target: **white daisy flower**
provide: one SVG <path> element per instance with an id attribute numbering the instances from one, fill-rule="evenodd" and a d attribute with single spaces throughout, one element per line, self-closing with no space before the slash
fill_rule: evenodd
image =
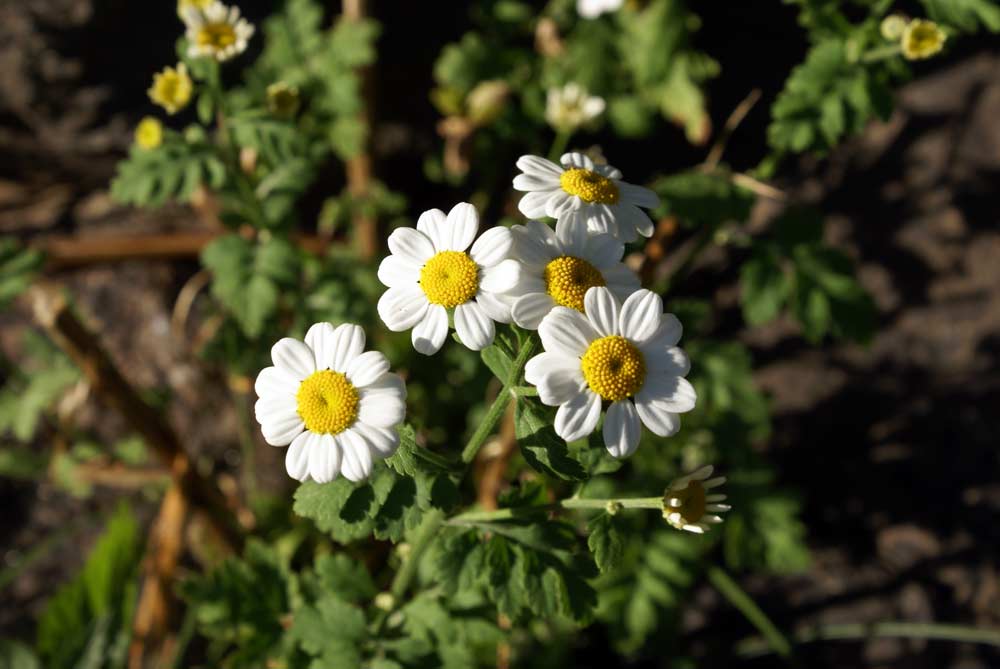
<path id="1" fill-rule="evenodd" d="M 674 480 L 664 494 L 664 504 L 663 517 L 672 526 L 678 529 L 699 534 L 705 533 L 712 524 L 720 524 L 723 519 L 717 514 L 730 510 L 730 505 L 720 503 L 726 500 L 726 495 L 707 492 L 724 484 L 726 479 L 722 477 L 709 478 L 713 472 L 713 466 L 707 465 L 691 473 Z"/>
<path id="2" fill-rule="evenodd" d="M 474 243 L 479 227 L 478 213 L 470 203 L 459 203 L 446 215 L 439 209 L 425 211 L 418 220 L 416 228 L 397 228 L 388 238 L 391 255 L 382 260 L 377 277 L 389 288 L 378 301 L 378 313 L 389 329 L 398 332 L 412 328 L 412 342 L 416 351 L 430 356 L 440 349 L 449 331 L 448 310 L 454 309 L 454 325 L 462 343 L 472 350 L 481 350 L 492 343 L 495 333 L 495 322 L 510 323 L 510 301 L 505 294 L 514 288 L 520 277 L 520 264 L 507 257 L 513 243 L 511 231 L 504 227 L 495 227 L 484 232 Z"/>
<path id="3" fill-rule="evenodd" d="M 552 88 L 547 91 L 545 117 L 550 126 L 559 131 L 573 131 L 594 121 L 604 112 L 606 105 L 605 100 L 598 96 L 590 96 L 586 90 L 578 84 L 571 82 L 560 88 Z"/>
<path id="4" fill-rule="evenodd" d="M 625 243 L 635 241 L 639 235 L 650 237 L 655 226 L 641 207 L 648 209 L 657 207 L 660 201 L 654 192 L 646 188 L 622 181 L 622 172 L 609 165 L 597 165 L 586 155 L 579 153 L 567 153 L 562 156 L 559 165 L 541 157 L 528 155 L 518 159 L 517 166 L 523 173 L 513 179 L 513 188 L 527 193 L 519 202 L 519 209 L 526 217 L 534 219 L 547 216 L 561 220 L 573 225 L 580 224 L 597 233 L 609 233 Z"/>
<path id="5" fill-rule="evenodd" d="M 189 57 L 209 56 L 222 63 L 246 51 L 248 42 L 255 30 L 254 26 L 240 16 L 240 9 L 234 6 L 230 7 L 216 1 L 203 8 L 196 3 L 189 4 L 181 9 L 183 20 L 186 26 L 186 37 L 189 43 L 188 52 Z"/>
<path id="6" fill-rule="evenodd" d="M 389 362 L 380 351 L 365 351 L 365 333 L 359 325 L 344 324 L 334 328 L 330 323 L 317 323 L 309 329 L 304 342 L 284 337 L 273 346 L 271 354 L 274 365 L 261 371 L 255 382 L 255 390 L 259 398 L 255 405 L 255 413 L 266 442 L 274 446 L 290 445 L 286 455 L 286 468 L 290 476 L 300 481 L 313 480 L 320 483 L 332 481 L 340 474 L 352 481 L 360 481 L 370 476 L 374 460 L 391 456 L 398 446 L 399 437 L 395 427 L 404 419 L 406 391 L 402 378 L 389 371 Z"/>
<path id="7" fill-rule="evenodd" d="M 591 19 L 596 18 L 602 14 L 617 11 L 624 4 L 624 0 L 577 0 L 577 10 L 581 17 Z"/>
<path id="8" fill-rule="evenodd" d="M 557 305 L 583 311 L 585 293 L 593 286 L 607 286 L 619 300 L 623 300 L 640 288 L 640 281 L 635 273 L 621 262 L 625 246 L 608 234 L 591 234 L 582 226 L 570 226 L 561 221 L 557 223 L 555 232 L 548 226 L 537 221 L 530 221 L 525 225 L 511 227 L 515 243 L 513 256 L 522 264 L 522 276 L 517 286 L 510 294 L 513 299 L 512 316 L 515 323 L 524 328 L 535 330 L 547 314 Z"/>
<path id="9" fill-rule="evenodd" d="M 651 291 L 639 289 L 621 304 L 607 287 L 593 287 L 585 295 L 585 313 L 561 306 L 554 307 L 542 321 L 538 331 L 545 351 L 528 361 L 525 371 L 526 380 L 537 387 L 540 399 L 545 405 L 558 406 L 554 427 L 557 434 L 568 442 L 588 436 L 596 428 L 604 402 L 608 403 L 603 429 L 605 446 L 614 458 L 630 456 L 638 446 L 642 423 L 655 434 L 666 437 L 675 434 L 681 425 L 678 414 L 692 410 L 696 401 L 696 391 L 684 377 L 689 370 L 689 359 L 677 345 L 682 333 L 681 323 L 673 314 L 664 314 L 661 297 Z"/>

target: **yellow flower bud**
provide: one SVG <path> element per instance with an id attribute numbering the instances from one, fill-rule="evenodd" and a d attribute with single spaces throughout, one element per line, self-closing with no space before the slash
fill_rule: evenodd
<path id="1" fill-rule="evenodd" d="M 270 113 L 276 117 L 284 119 L 292 119 L 297 113 L 300 106 L 300 97 L 298 88 L 290 85 L 284 82 L 277 82 L 268 86 L 266 91 L 267 99 L 267 107 Z"/>
<path id="2" fill-rule="evenodd" d="M 134 142 L 141 148 L 145 150 L 154 150 L 162 144 L 163 136 L 163 125 L 158 119 L 148 116 L 143 118 L 137 126 L 134 135 Z"/>
<path id="3" fill-rule="evenodd" d="M 154 75 L 153 84 L 148 91 L 148 95 L 153 102 L 161 106 L 170 114 L 175 114 L 187 106 L 193 95 L 194 86 L 185 65 L 181 63 L 174 68 L 167 67 L 162 71 Z"/>
<path id="4" fill-rule="evenodd" d="M 937 24 L 932 21 L 920 19 L 914 19 L 908 23 L 902 34 L 901 43 L 902 53 L 907 60 L 916 60 L 929 58 L 941 51 L 946 39 L 946 35 Z"/>
<path id="5" fill-rule="evenodd" d="M 880 33 L 884 39 L 894 42 L 900 40 L 906 27 L 907 23 L 906 19 L 902 15 L 896 14 L 890 14 L 883 19 L 880 25 Z"/>

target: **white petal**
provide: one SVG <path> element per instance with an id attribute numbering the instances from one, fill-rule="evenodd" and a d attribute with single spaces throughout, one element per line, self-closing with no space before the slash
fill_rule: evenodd
<path id="1" fill-rule="evenodd" d="M 463 344 L 468 348 L 475 351 L 480 351 L 491 344 L 495 335 L 495 327 L 493 321 L 489 318 L 478 304 L 473 301 L 456 306 L 454 313 L 455 328 Z"/>
<path id="2" fill-rule="evenodd" d="M 292 374 L 277 367 L 272 366 L 263 369 L 256 378 L 254 388 L 257 396 L 261 398 L 279 396 L 288 396 L 293 397 L 298 390 L 301 381 Z"/>
<path id="3" fill-rule="evenodd" d="M 584 300 L 584 306 L 586 317 L 600 336 L 620 335 L 619 317 L 621 306 L 610 290 L 605 287 L 593 287 L 587 290 Z"/>
<path id="4" fill-rule="evenodd" d="M 400 441 L 399 432 L 394 429 L 379 428 L 358 421 L 349 429 L 355 431 L 365 439 L 372 451 L 373 455 L 384 459 L 392 456 L 398 448 Z"/>
<path id="5" fill-rule="evenodd" d="M 665 349 L 676 346 L 683 334 L 683 327 L 680 321 L 674 314 L 667 313 L 663 315 L 657 330 L 645 344 L 652 349 Z"/>
<path id="6" fill-rule="evenodd" d="M 361 388 L 371 384 L 389 370 L 389 362 L 385 355 L 378 351 L 368 351 L 351 359 L 346 368 L 345 373 L 349 381 L 357 388 Z"/>
<path id="7" fill-rule="evenodd" d="M 428 310 L 429 306 L 426 296 L 418 285 L 407 287 L 399 287 L 389 288 L 380 298 L 377 304 L 377 310 L 381 319 L 390 330 L 400 332 L 411 328 L 423 320 Z"/>
<path id="8" fill-rule="evenodd" d="M 619 238 L 628 243 L 635 241 L 640 236 L 649 238 L 654 230 L 654 225 L 648 215 L 636 206 L 627 203 L 617 205 L 615 209 L 619 232 Z"/>
<path id="9" fill-rule="evenodd" d="M 606 414 L 603 429 L 603 435 L 606 448 L 613 457 L 618 458 L 628 457 L 636 450 L 641 434 L 641 427 L 638 413 L 631 400 L 613 401 Z"/>
<path id="10" fill-rule="evenodd" d="M 328 434 L 318 435 L 318 439 L 311 440 L 308 445 L 309 457 L 309 476 L 318 483 L 327 483 L 335 480 L 341 471 L 342 463 L 342 448 L 338 438 Z"/>
<path id="11" fill-rule="evenodd" d="M 516 163 L 516 167 L 526 174 L 547 175 L 554 177 L 557 181 L 564 170 L 558 165 L 544 158 L 532 155 L 524 155 L 519 158 Z"/>
<path id="12" fill-rule="evenodd" d="M 299 420 L 296 397 L 292 395 L 276 395 L 258 399 L 255 403 L 254 410 L 256 421 L 261 425 L 290 424 Z"/>
<path id="13" fill-rule="evenodd" d="M 436 251 L 446 250 L 450 237 L 446 215 L 441 209 L 431 209 L 425 211 L 419 216 L 416 227 L 417 230 L 423 233 L 430 239 L 434 246 Z"/>
<path id="14" fill-rule="evenodd" d="M 384 258 L 379 266 L 377 275 L 380 282 L 389 287 L 396 287 L 409 286 L 417 283 L 420 277 L 421 266 L 405 256 L 399 255 L 389 255 Z"/>
<path id="15" fill-rule="evenodd" d="M 508 256 L 513 245 L 513 237 L 509 228 L 501 227 L 494 227 L 484 232 L 473 245 L 469 256 L 481 267 L 490 267 L 498 264 Z"/>
<path id="16" fill-rule="evenodd" d="M 575 357 L 582 356 L 591 342 L 599 337 L 584 315 L 577 311 L 566 307 L 556 306 L 550 312 L 542 321 L 538 330 L 545 350 Z"/>
<path id="17" fill-rule="evenodd" d="M 556 414 L 554 424 L 555 432 L 567 442 L 582 438 L 593 432 L 599 420 L 601 409 L 601 398 L 590 390 L 584 390 L 570 401 L 560 406 Z"/>
<path id="18" fill-rule="evenodd" d="M 508 303 L 510 298 L 506 296 L 501 297 L 487 292 L 480 291 L 475 299 L 475 303 L 479 305 L 487 316 L 494 321 L 501 323 L 509 323 L 511 320 L 511 307 Z"/>
<path id="19" fill-rule="evenodd" d="M 445 241 L 446 245 L 443 250 L 465 251 L 472 243 L 475 238 L 479 228 L 479 218 L 475 207 L 469 203 L 458 203 L 449 212 L 446 219 L 447 227 L 447 237 Z"/>
<path id="20" fill-rule="evenodd" d="M 555 235 L 550 227 L 540 222 L 531 220 L 524 225 L 513 226 L 511 230 L 514 241 L 514 246 L 511 255 L 527 266 L 537 266 L 543 268 L 556 256 L 561 255 Z"/>
<path id="21" fill-rule="evenodd" d="M 323 370 L 331 367 L 332 359 L 332 344 L 334 329 L 332 324 L 325 322 L 316 323 L 309 328 L 305 337 L 305 343 L 313 352 L 316 369 Z"/>
<path id="22" fill-rule="evenodd" d="M 261 425 L 262 435 L 268 444 L 274 446 L 284 446 L 290 443 L 304 429 L 304 425 L 297 413 L 292 416 L 286 417 L 279 421 L 269 422 Z"/>
<path id="23" fill-rule="evenodd" d="M 592 170 L 594 170 L 595 166 L 592 160 L 584 154 L 577 152 L 564 153 L 560 158 L 560 163 L 566 168 L 571 167 Z"/>
<path id="24" fill-rule="evenodd" d="M 594 171 L 606 177 L 617 181 L 621 179 L 623 175 L 620 170 L 610 165 L 595 165 Z"/>
<path id="25" fill-rule="evenodd" d="M 364 350 L 366 339 L 365 332 L 361 326 L 354 324 L 343 324 L 335 328 L 329 347 L 329 353 L 327 361 L 331 369 L 342 373 L 346 371 L 352 360 L 361 355 Z"/>
<path id="26" fill-rule="evenodd" d="M 652 432 L 661 437 L 669 437 L 677 433 L 680 428 L 680 420 L 678 415 L 668 410 L 665 404 L 651 400 L 647 397 L 640 394 L 635 397 L 635 405 L 639 416 L 643 424 Z"/>
<path id="27" fill-rule="evenodd" d="M 569 402 L 583 391 L 585 383 L 578 361 L 548 353 L 544 353 L 532 359 L 537 361 L 534 375 L 539 379 L 535 383 L 539 393 L 539 399 L 548 406 L 557 406 Z M 545 372 L 538 372 L 537 367 L 545 367 Z"/>
<path id="28" fill-rule="evenodd" d="M 372 426 L 384 428 L 391 428 L 401 423 L 405 415 L 405 401 L 397 396 L 386 392 L 367 393 L 360 404 L 359 409 L 358 420 Z"/>
<path id="29" fill-rule="evenodd" d="M 551 195 L 551 191 L 539 191 L 526 193 L 518 203 L 518 209 L 528 218 L 534 219 L 547 216 L 547 203 Z"/>
<path id="30" fill-rule="evenodd" d="M 579 359 L 572 357 L 551 352 L 543 352 L 532 357 L 527 363 L 525 367 L 525 380 L 532 385 L 536 385 L 542 381 L 547 374 L 561 370 L 571 368 L 575 368 L 579 369 L 580 363 Z"/>
<path id="31" fill-rule="evenodd" d="M 659 328 L 663 314 L 663 306 L 661 297 L 649 290 L 641 289 L 632 294 L 624 303 L 621 310 L 620 319 L 621 334 L 632 341 L 640 344 L 651 338 Z"/>
<path id="32" fill-rule="evenodd" d="M 401 256 L 413 264 L 421 266 L 436 253 L 434 245 L 429 237 L 416 229 L 403 227 L 393 231 L 388 238 L 388 245 L 392 254 Z"/>
<path id="33" fill-rule="evenodd" d="M 447 311 L 442 305 L 430 305 L 425 314 L 423 319 L 416 324 L 411 333 L 411 339 L 415 350 L 425 355 L 432 355 L 438 351 L 443 344 L 449 329 Z"/>
<path id="34" fill-rule="evenodd" d="M 646 343 L 639 347 L 645 358 L 648 372 L 652 376 L 667 376 L 684 377 L 690 370 L 690 362 L 688 357 L 680 347 L 671 347 L 665 350 L 661 348 L 655 348 Z"/>
<path id="35" fill-rule="evenodd" d="M 507 259 L 494 266 L 482 268 L 480 282 L 480 290 L 495 293 L 502 293 L 510 291 L 515 288 L 521 278 L 522 266 L 516 260 Z"/>
<path id="36" fill-rule="evenodd" d="M 588 229 L 593 233 L 600 234 L 605 233 L 614 235 L 614 231 L 618 230 L 618 237 L 624 242 L 628 242 L 634 240 L 634 235 L 630 238 L 621 238 L 621 232 L 620 217 L 616 215 L 617 207 L 613 208 L 611 206 L 603 204 L 591 204 L 584 208 L 582 213 L 586 217 Z"/>
<path id="37" fill-rule="evenodd" d="M 514 322 L 521 327 L 532 330 L 537 330 L 543 318 L 557 305 L 547 293 L 530 293 L 520 297 L 515 301 L 511 312 Z"/>
<path id="38" fill-rule="evenodd" d="M 692 385 L 684 378 L 662 374 L 658 375 L 650 375 L 647 378 L 642 388 L 636 395 L 636 400 L 651 402 L 664 410 L 674 413 L 682 413 L 692 410 L 696 404 L 697 398 L 696 392 Z"/>
<path id="39" fill-rule="evenodd" d="M 661 202 L 655 192 L 647 188 L 622 181 L 617 183 L 622 201 L 640 207 L 651 209 L 658 207 Z"/>
<path id="40" fill-rule="evenodd" d="M 616 297 L 623 301 L 640 288 L 640 280 L 635 272 L 622 263 L 617 263 L 611 266 L 601 269 L 601 272 L 609 289 L 614 293 Z"/>
<path id="41" fill-rule="evenodd" d="M 357 433 L 349 429 L 337 435 L 337 439 L 343 450 L 343 458 L 341 466 L 341 473 L 350 481 L 357 482 L 367 479 L 373 468 L 373 459 L 371 450 L 367 442 Z"/>
<path id="42" fill-rule="evenodd" d="M 583 201 L 577 196 L 568 194 L 560 190 L 550 197 L 547 203 L 547 216 L 558 219 L 584 207 Z"/>
<path id="43" fill-rule="evenodd" d="M 581 220 L 577 217 L 564 218 L 559 219 L 556 224 L 555 233 L 563 254 L 578 257 L 584 257 L 586 251 L 588 235 L 588 231 L 586 225 L 582 224 Z"/>
<path id="44" fill-rule="evenodd" d="M 309 462 L 310 446 L 312 438 L 317 438 L 318 442 L 318 436 L 310 432 L 303 432 L 292 441 L 286 453 L 285 458 L 286 470 L 290 477 L 299 481 L 306 481 L 309 477 Z"/>
<path id="45" fill-rule="evenodd" d="M 286 337 L 281 339 L 272 347 L 271 356 L 275 366 L 293 375 L 296 379 L 301 380 L 312 374 L 316 368 L 313 352 L 307 345 L 298 340 Z"/>
<path id="46" fill-rule="evenodd" d="M 519 174 L 513 180 L 512 185 L 515 190 L 525 192 L 529 192 L 546 191 L 559 186 L 558 177 L 554 177 L 547 175 L 525 174 Z"/>

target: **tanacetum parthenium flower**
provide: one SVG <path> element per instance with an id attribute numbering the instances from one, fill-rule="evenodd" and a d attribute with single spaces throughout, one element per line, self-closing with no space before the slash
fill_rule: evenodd
<path id="1" fill-rule="evenodd" d="M 731 510 L 730 506 L 723 503 L 727 495 L 709 492 L 725 483 L 725 477 L 710 478 L 713 472 L 713 466 L 707 465 L 691 473 L 676 479 L 671 483 L 664 495 L 663 517 L 672 526 L 678 529 L 699 534 L 705 533 L 711 525 L 722 523 L 722 518 L 717 514 Z"/>
<path id="2" fill-rule="evenodd" d="M 203 9 L 191 4 L 183 8 L 182 18 L 186 26 L 186 36 L 189 43 L 188 52 L 189 57 L 207 56 L 222 62 L 242 53 L 247 47 L 248 42 L 254 33 L 254 26 L 240 16 L 239 7 L 230 7 L 216 1 Z"/>
<path id="3" fill-rule="evenodd" d="M 163 136 L 163 127 L 161 122 L 155 117 L 147 116 L 140 121 L 135 130 L 134 139 L 137 146 L 144 150 L 152 150 L 157 148 L 162 144 Z"/>
<path id="4" fill-rule="evenodd" d="M 943 30 L 933 21 L 918 19 L 914 19 L 909 22 L 903 31 L 900 44 L 904 57 L 909 60 L 917 60 L 929 58 L 942 50 L 947 37 Z"/>
<path id="5" fill-rule="evenodd" d="M 490 228 L 476 240 L 479 224 L 478 214 L 470 203 L 459 203 L 446 215 L 439 209 L 425 211 L 418 220 L 416 228 L 398 228 L 389 236 L 388 243 L 391 254 L 382 261 L 378 271 L 379 280 L 389 288 L 378 301 L 378 313 L 389 329 L 398 332 L 413 328 L 411 338 L 416 351 L 430 356 L 440 349 L 449 331 L 448 311 L 453 309 L 455 328 L 463 344 L 473 350 L 481 350 L 491 344 L 495 335 L 494 321 L 506 323 L 511 319 L 509 299 L 504 295 L 518 283 L 521 265 L 507 256 L 514 242 L 510 230 L 503 227 Z"/>
<path id="6" fill-rule="evenodd" d="M 290 476 L 300 481 L 313 480 L 320 483 L 332 481 L 340 474 L 354 482 L 369 477 L 375 459 L 390 457 L 398 447 L 399 437 L 395 428 L 404 419 L 406 390 L 402 378 L 389 371 L 389 361 L 378 351 L 365 351 L 366 335 L 359 325 L 344 324 L 334 328 L 330 323 L 317 323 L 308 330 L 304 341 L 284 337 L 273 346 L 271 354 L 274 365 L 261 371 L 254 384 L 259 398 L 255 405 L 255 413 L 266 442 L 274 446 L 290 445 L 286 454 L 286 468 Z"/>
<path id="7" fill-rule="evenodd" d="M 650 209 L 659 205 L 659 198 L 649 189 L 622 181 L 622 172 L 609 165 L 597 165 L 586 155 L 579 153 L 567 153 L 562 156 L 559 165 L 538 156 L 521 156 L 516 165 L 523 173 L 514 178 L 513 188 L 527 193 L 519 202 L 519 209 L 528 218 L 536 219 L 546 216 L 562 220 L 571 225 L 583 225 L 593 232 L 611 234 L 621 241 L 628 243 L 636 240 L 639 235 L 650 237 L 655 226 L 642 208 Z"/>
<path id="8" fill-rule="evenodd" d="M 604 405 L 607 409 L 603 430 L 604 443 L 611 455 L 618 458 L 632 455 L 639 442 L 642 423 L 655 434 L 664 437 L 674 435 L 680 427 L 679 415 L 695 407 L 696 391 L 684 377 L 689 370 L 688 357 L 677 345 L 682 333 L 681 322 L 671 314 L 664 314 L 661 297 L 645 289 L 634 292 L 622 305 L 607 287 L 593 287 L 585 295 L 585 314 L 566 307 L 554 307 L 542 321 L 538 331 L 545 351 L 528 361 L 525 371 L 526 380 L 537 387 L 540 401 L 549 406 L 558 406 L 554 426 L 558 435 L 567 441 L 583 438 L 595 430 Z"/>
<path id="9" fill-rule="evenodd" d="M 184 63 L 179 63 L 175 68 L 167 67 L 154 75 L 152 86 L 147 91 L 151 100 L 162 107 L 171 115 L 175 114 L 187 106 L 193 95 L 194 86 Z"/>
<path id="10" fill-rule="evenodd" d="M 640 282 L 635 273 L 621 262 L 625 246 L 610 235 L 590 233 L 584 226 L 571 226 L 560 220 L 555 231 L 539 221 L 530 221 L 525 225 L 510 228 L 514 237 L 514 250 L 512 256 L 522 264 L 521 280 L 511 292 L 513 319 L 520 327 L 536 330 L 543 319 L 556 305 L 584 311 L 584 294 L 594 286 L 607 286 L 621 301 L 640 288 Z"/>
<path id="11" fill-rule="evenodd" d="M 591 124 L 605 111 L 606 103 L 603 98 L 589 95 L 583 87 L 571 81 L 564 86 L 549 89 L 547 93 L 545 117 L 550 126 L 559 131 L 574 131 L 581 127 Z"/>

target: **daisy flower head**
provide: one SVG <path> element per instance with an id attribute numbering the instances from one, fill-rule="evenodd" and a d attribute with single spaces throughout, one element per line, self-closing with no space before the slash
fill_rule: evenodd
<path id="1" fill-rule="evenodd" d="M 522 278 L 510 295 L 512 299 L 512 319 L 521 327 L 536 330 L 544 317 L 557 305 L 584 312 L 584 297 L 589 289 L 596 286 L 607 286 L 619 300 L 623 300 L 640 288 L 640 281 L 635 273 L 621 262 L 625 246 L 610 235 L 589 233 L 584 226 L 569 226 L 563 221 L 558 222 L 555 232 L 548 226 L 537 221 L 530 221 L 525 225 L 511 227 L 514 238 L 513 256 L 522 264 Z"/>
<path id="2" fill-rule="evenodd" d="M 183 8 L 182 18 L 186 26 L 186 36 L 189 43 L 188 54 L 191 58 L 207 56 L 221 62 L 226 61 L 246 50 L 248 42 L 255 30 L 254 26 L 240 16 L 239 7 L 227 6 L 215 0 L 203 8 L 194 3 Z"/>
<path id="3" fill-rule="evenodd" d="M 135 130 L 134 135 L 134 140 L 137 146 L 144 150 L 152 150 L 157 148 L 162 144 L 163 138 L 163 125 L 156 117 L 146 116 L 140 121 Z"/>
<path id="4" fill-rule="evenodd" d="M 596 18 L 602 14 L 617 11 L 624 4 L 624 0 L 576 0 L 577 12 L 583 17 L 589 19 Z"/>
<path id="5" fill-rule="evenodd" d="M 369 477 L 375 460 L 391 456 L 398 446 L 399 437 L 395 428 L 404 419 L 406 391 L 402 378 L 389 371 L 389 361 L 378 351 L 365 351 L 366 334 L 359 325 L 345 324 L 335 327 L 328 323 L 317 323 L 308 330 L 304 341 L 284 337 L 273 346 L 271 354 L 274 365 L 263 369 L 256 379 L 255 390 L 259 398 L 255 405 L 255 414 L 266 442 L 273 446 L 289 446 L 286 456 L 286 470 L 291 477 L 300 481 L 330 482 L 341 475 L 354 482 Z"/>
<path id="6" fill-rule="evenodd" d="M 149 98 L 156 104 L 164 108 L 171 115 L 175 114 L 187 106 L 192 98 L 194 87 L 192 80 L 184 63 L 179 63 L 175 68 L 167 67 L 154 75 L 152 86 L 147 91 Z"/>
<path id="7" fill-rule="evenodd" d="M 400 332 L 412 328 L 412 342 L 416 351 L 430 356 L 440 349 L 449 331 L 449 310 L 454 310 L 454 326 L 463 344 L 473 350 L 481 350 L 492 343 L 495 333 L 495 322 L 507 323 L 511 320 L 509 299 L 506 294 L 514 288 L 520 277 L 520 263 L 507 257 L 513 243 L 511 231 L 504 227 L 491 228 L 475 239 L 479 229 L 478 213 L 470 203 L 458 203 L 447 215 L 439 209 L 427 210 L 419 217 L 416 228 L 397 228 L 388 238 L 391 255 L 382 260 L 377 276 L 388 289 L 379 300 L 377 307 L 379 315 L 390 330 Z"/>
<path id="8" fill-rule="evenodd" d="M 942 50 L 946 40 L 947 35 L 935 22 L 921 19 L 914 19 L 909 22 L 903 30 L 900 43 L 903 55 L 907 60 L 919 60 L 929 58 Z"/>
<path id="9" fill-rule="evenodd" d="M 699 534 L 705 533 L 711 525 L 722 523 L 722 518 L 717 514 L 731 510 L 730 505 L 720 503 L 726 500 L 726 495 L 710 492 L 715 488 L 723 485 L 726 481 L 725 477 L 710 478 L 713 472 L 713 467 L 708 465 L 674 480 L 666 490 L 664 496 L 663 518 L 674 528 Z"/>
<path id="10" fill-rule="evenodd" d="M 609 165 L 596 165 L 591 158 L 581 153 L 565 153 L 557 164 L 541 157 L 528 155 L 518 159 L 517 166 L 522 172 L 513 179 L 513 188 L 527 193 L 517 205 L 526 217 L 535 219 L 547 216 L 575 225 L 582 225 L 593 232 L 611 234 L 624 243 L 634 242 L 638 236 L 650 237 L 654 228 L 653 223 L 641 208 L 650 209 L 659 205 L 659 200 L 654 192 L 646 188 L 622 181 L 622 172 Z"/>
<path id="11" fill-rule="evenodd" d="M 542 321 L 538 330 L 545 351 L 529 360 L 525 369 L 525 379 L 537 387 L 540 400 L 546 405 L 558 407 L 554 427 L 558 435 L 568 442 L 590 435 L 597 426 L 603 407 L 607 407 L 603 430 L 605 446 L 614 458 L 628 457 L 637 449 L 642 423 L 657 436 L 667 437 L 676 433 L 680 426 L 679 414 L 689 411 L 695 406 L 696 392 L 684 377 L 689 370 L 689 359 L 677 345 L 682 333 L 682 325 L 674 315 L 663 313 L 662 299 L 651 291 L 639 289 L 621 304 L 608 287 L 593 287 L 586 292 L 584 313 L 562 306 L 554 307 Z"/>
<path id="12" fill-rule="evenodd" d="M 550 88 L 547 92 L 545 117 L 550 126 L 559 131 L 572 131 L 592 123 L 605 111 L 606 103 L 604 99 L 598 96 L 591 96 L 586 89 L 573 81 L 562 87 Z"/>

